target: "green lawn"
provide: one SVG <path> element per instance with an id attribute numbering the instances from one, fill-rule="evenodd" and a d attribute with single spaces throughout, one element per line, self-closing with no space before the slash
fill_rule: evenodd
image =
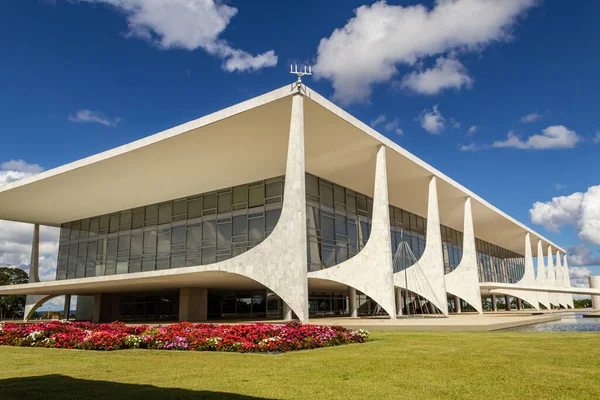
<path id="1" fill-rule="evenodd" d="M 179 352 L 136 350 L 118 351 L 106 353 L 53 349 L 0 347 L 0 399 L 32 399 L 101 398 L 112 399 L 191 398 L 241 399 L 268 398 L 413 399 L 417 398 L 478 399 L 550 399 L 600 399 L 600 335 L 583 333 L 427 333 L 373 332 L 371 342 L 367 343 L 278 355 Z"/>

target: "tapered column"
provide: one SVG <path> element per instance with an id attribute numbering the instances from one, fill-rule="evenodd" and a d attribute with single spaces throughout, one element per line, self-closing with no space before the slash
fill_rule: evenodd
<path id="1" fill-rule="evenodd" d="M 556 285 L 559 287 L 564 288 L 563 267 L 562 268 L 561 254 L 559 250 L 556 250 L 556 265 L 555 269 L 556 277 Z M 558 295 L 560 307 L 561 306 L 566 309 L 568 308 L 568 299 L 567 295 L 563 293 L 559 293 Z"/>
<path id="2" fill-rule="evenodd" d="M 545 265 L 543 248 L 542 241 L 538 239 L 537 250 L 537 271 L 536 284 L 539 286 L 548 286 L 547 273 L 547 269 Z M 543 305 L 548 309 L 551 309 L 551 305 L 549 299 L 549 294 L 546 292 L 538 292 L 537 295 L 539 303 Z"/>
<path id="3" fill-rule="evenodd" d="M 519 298 L 517 298 L 517 310 L 522 310 L 523 308 L 522 300 Z"/>
<path id="4" fill-rule="evenodd" d="M 461 303 L 461 299 L 457 296 L 455 296 L 454 299 L 455 305 L 455 309 L 456 313 L 461 313 L 462 311 Z"/>
<path id="5" fill-rule="evenodd" d="M 568 263 L 568 256 L 565 252 L 563 260 L 563 272 L 564 286 L 568 288 L 572 287 L 571 286 L 571 283 L 569 270 Z M 574 310 L 573 296 L 572 294 L 567 294 L 568 303 L 572 310 L 573 308 Z"/>
<path id="6" fill-rule="evenodd" d="M 554 263 L 552 250 L 552 246 L 549 245 L 547 249 L 547 264 L 548 282 L 548 286 L 556 287 L 556 277 Z M 550 293 L 549 296 L 550 303 L 556 307 L 560 307 L 559 295 L 556 293 Z"/>
<path id="7" fill-rule="evenodd" d="M 505 307 L 506 311 L 511 311 L 510 299 L 508 295 L 503 296 L 505 297 Z"/>
<path id="8" fill-rule="evenodd" d="M 448 311 L 446 287 L 446 282 L 444 274 L 444 270 L 441 235 L 437 186 L 437 178 L 434 176 L 430 178 L 428 186 L 428 202 L 426 244 L 424 253 L 415 265 L 409 267 L 405 270 L 394 274 L 394 285 L 405 289 L 408 281 L 408 289 L 412 291 L 416 288 L 421 288 L 422 292 L 417 294 L 427 299 L 432 304 L 436 306 L 444 315 L 448 315 Z"/>
<path id="9" fill-rule="evenodd" d="M 492 295 L 492 311 L 497 311 L 497 299 L 496 295 Z"/>
<path id="10" fill-rule="evenodd" d="M 393 276 L 393 265 L 390 232 L 389 210 L 387 178 L 386 147 L 380 145 L 376 155 L 371 233 L 365 246 L 358 254 L 346 261 L 335 266 L 316 271 L 311 271 L 308 275 L 309 279 L 320 279 L 342 283 L 362 292 L 376 302 L 392 319 L 396 319 L 395 298 Z"/>
<path id="11" fill-rule="evenodd" d="M 445 275 L 446 291 L 459 297 L 464 300 L 477 310 L 479 314 L 483 314 L 483 309 L 481 301 L 481 294 L 479 286 L 479 281 L 476 249 L 475 238 L 471 205 L 471 197 L 466 197 L 464 205 L 463 230 L 463 253 L 462 258 L 457 268 Z"/>

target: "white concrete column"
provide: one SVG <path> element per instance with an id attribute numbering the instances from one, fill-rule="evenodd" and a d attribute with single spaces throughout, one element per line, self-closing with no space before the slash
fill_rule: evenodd
<path id="1" fill-rule="evenodd" d="M 454 297 L 455 304 L 455 308 L 457 313 L 461 313 L 462 312 L 461 299 L 457 296 Z"/>
<path id="2" fill-rule="evenodd" d="M 293 320 L 293 312 L 291 308 L 284 302 L 283 303 L 283 320 L 285 321 L 289 321 Z"/>
<path id="3" fill-rule="evenodd" d="M 471 204 L 471 198 L 467 197 L 464 204 L 463 229 L 463 255 L 458 267 L 445 276 L 446 291 L 463 299 L 477 310 L 479 314 L 483 313 L 479 283 L 477 256 Z"/>
<path id="4" fill-rule="evenodd" d="M 538 239 L 537 250 L 537 271 L 536 284 L 539 286 L 548 286 L 547 273 L 547 269 L 544 262 L 544 255 L 542 241 Z M 537 295 L 539 303 L 543 305 L 550 310 L 551 306 L 549 299 L 549 293 L 545 292 L 538 292 Z"/>
<path id="5" fill-rule="evenodd" d="M 589 283 L 589 287 L 597 289 L 600 288 L 600 276 L 589 276 L 588 279 Z M 592 298 L 592 308 L 596 310 L 600 309 L 600 296 L 591 296 Z"/>
<path id="6" fill-rule="evenodd" d="M 428 188 L 428 202 L 426 244 L 424 253 L 418 261 L 416 265 L 409 267 L 404 271 L 394 274 L 394 285 L 400 287 L 405 288 L 405 281 L 408 281 L 409 290 L 419 287 L 428 287 L 427 293 L 416 293 L 428 300 L 440 310 L 444 315 L 448 315 L 448 311 L 446 287 L 446 281 L 444 275 L 444 270 L 438 200 L 437 189 L 437 181 L 435 176 L 432 176 L 429 181 Z M 415 283 L 426 279 L 427 282 Z"/>
<path id="7" fill-rule="evenodd" d="M 102 294 L 98 294 L 94 295 L 93 309 L 92 316 L 92 322 L 97 323 L 101 322 L 100 321 L 101 312 L 102 298 Z"/>
<path id="8" fill-rule="evenodd" d="M 548 286 L 556 286 L 556 275 L 555 270 L 552 250 L 552 246 L 550 244 L 547 249 L 547 266 L 548 280 L 547 282 Z M 551 304 L 557 307 L 560 307 L 559 295 L 556 293 L 549 293 L 549 299 Z"/>
<path id="9" fill-rule="evenodd" d="M 68 321 L 70 312 L 71 304 L 71 295 L 65 295 L 64 307 L 63 314 L 63 318 Z"/>
<path id="10" fill-rule="evenodd" d="M 492 311 L 497 311 L 497 300 L 496 295 L 492 295 Z"/>
<path id="11" fill-rule="evenodd" d="M 517 296 L 517 310 L 522 310 L 523 308 L 523 304 L 521 298 L 518 298 Z"/>
<path id="12" fill-rule="evenodd" d="M 393 258 L 391 245 L 387 177 L 386 148 L 382 145 L 377 150 L 375 168 L 374 189 L 371 233 L 365 246 L 358 254 L 346 261 L 335 266 L 317 271 L 311 271 L 308 275 L 309 279 L 322 279 L 341 283 L 360 291 L 372 299 L 387 312 L 391 319 L 396 319 L 394 283 L 393 278 Z"/>
<path id="13" fill-rule="evenodd" d="M 564 286 L 568 288 L 572 287 L 571 286 L 571 283 L 569 270 L 568 263 L 568 256 L 565 252 L 564 254 L 563 265 L 563 272 Z M 574 310 L 573 296 L 572 294 L 566 294 L 568 301 L 569 306 Z"/>
<path id="14" fill-rule="evenodd" d="M 505 307 L 506 311 L 511 311 L 511 308 L 510 299 L 508 295 L 503 296 L 505 297 Z"/>
<path id="15" fill-rule="evenodd" d="M 180 288 L 179 309 L 179 321 L 196 322 L 207 321 L 208 305 L 208 290 L 205 288 Z"/>
<path id="16" fill-rule="evenodd" d="M 396 308 L 397 316 L 402 316 L 403 303 L 402 290 L 401 288 L 397 287 L 395 288 Z"/>
<path id="17" fill-rule="evenodd" d="M 349 314 L 351 318 L 357 318 L 358 316 L 358 304 L 356 290 L 355 288 L 349 286 L 348 289 Z"/>
<path id="18" fill-rule="evenodd" d="M 31 255 L 29 273 L 29 283 L 33 283 L 40 282 L 39 275 L 39 231 L 40 229 L 39 224 L 35 224 L 33 228 L 33 233 Z M 26 295 L 26 302 L 24 312 L 24 321 L 27 321 L 33 314 L 39 306 L 54 296 L 40 295 Z"/>

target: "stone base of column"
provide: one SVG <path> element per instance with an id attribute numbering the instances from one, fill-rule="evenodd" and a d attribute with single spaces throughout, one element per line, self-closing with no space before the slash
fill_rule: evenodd
<path id="1" fill-rule="evenodd" d="M 179 315 L 179 321 L 196 322 L 207 321 L 208 303 L 208 290 L 205 288 L 180 288 Z"/>

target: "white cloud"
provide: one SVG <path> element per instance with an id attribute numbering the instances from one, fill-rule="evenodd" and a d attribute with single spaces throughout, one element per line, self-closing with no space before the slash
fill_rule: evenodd
<path id="1" fill-rule="evenodd" d="M 254 71 L 266 67 L 272 67 L 277 64 L 278 58 L 273 50 L 256 55 L 234 48 L 226 41 L 219 37 L 229 24 L 231 19 L 237 14 L 238 9 L 224 4 L 220 1 L 206 0 L 172 0 L 168 1 L 150 0 L 77 0 L 81 2 L 108 4 L 126 16 L 128 25 L 127 37 L 141 38 L 162 49 L 182 49 L 191 51 L 201 48 L 210 54 L 223 60 L 222 68 L 227 71 Z"/>
<path id="2" fill-rule="evenodd" d="M 459 90 L 463 87 L 471 88 L 474 81 L 462 63 L 455 59 L 441 57 L 437 59 L 434 67 L 420 72 L 415 71 L 404 76 L 401 86 L 417 93 L 429 95 L 434 95 L 445 89 L 453 88 Z"/>
<path id="3" fill-rule="evenodd" d="M 111 118 L 107 117 L 104 113 L 97 111 L 93 111 L 84 109 L 77 111 L 76 115 L 70 115 L 68 119 L 72 122 L 81 123 L 98 123 L 109 127 L 113 127 L 117 125 L 121 120 L 120 118 Z"/>
<path id="4" fill-rule="evenodd" d="M 499 148 L 534 149 L 539 150 L 548 149 L 573 148 L 582 138 L 574 131 L 570 130 L 564 126 L 559 125 L 557 126 L 549 126 L 543 130 L 541 134 L 532 135 L 524 141 L 515 135 L 514 132 L 510 131 L 506 140 L 494 142 L 490 147 Z"/>
<path id="5" fill-rule="evenodd" d="M 434 105 L 432 110 L 424 110 L 419 118 L 422 127 L 428 132 L 432 134 L 440 134 L 444 130 L 445 126 L 445 120 L 438 108 L 438 106 Z"/>
<path id="6" fill-rule="evenodd" d="M 455 120 L 454 118 L 450 118 L 450 125 L 451 125 L 453 129 L 459 129 L 461 128 L 461 124 L 460 122 Z"/>
<path id="7" fill-rule="evenodd" d="M 519 119 L 519 122 L 524 123 L 531 123 L 536 121 L 542 117 L 542 115 L 538 113 L 531 113 L 524 116 Z"/>
<path id="8" fill-rule="evenodd" d="M 569 272 L 571 284 L 572 287 L 589 288 L 589 282 L 588 277 L 593 275 L 593 271 L 586 267 L 569 267 Z"/>
<path id="9" fill-rule="evenodd" d="M 559 183 L 555 183 L 554 186 L 557 191 L 560 191 L 566 188 L 568 186 Z"/>
<path id="10" fill-rule="evenodd" d="M 332 80 L 335 99 L 345 104 L 367 100 L 374 84 L 386 82 L 398 73 L 397 65 L 413 66 L 416 62 L 432 57 L 447 56 L 454 53 L 478 52 L 492 43 L 512 39 L 511 31 L 520 16 L 537 3 L 537 0 L 437 0 L 432 9 L 420 4 L 409 6 L 389 5 L 383 0 L 370 5 L 361 6 L 355 10 L 356 16 L 348 21 L 345 26 L 334 30 L 331 35 L 320 40 L 315 68 L 316 77 Z M 427 80 L 418 80 L 423 85 L 414 85 L 434 92 L 436 85 L 432 83 L 424 84 Z M 458 85 L 455 81 L 445 79 L 444 85 Z"/>
<path id="11" fill-rule="evenodd" d="M 36 164 L 29 164 L 22 160 L 10 160 L 0 164 L 0 186 L 19 180 L 38 173 L 42 172 L 43 168 Z"/>
<path id="12" fill-rule="evenodd" d="M 387 117 L 383 114 L 381 114 L 371 121 L 370 126 L 374 128 L 378 125 L 386 121 Z"/>
<path id="13" fill-rule="evenodd" d="M 459 145 L 459 150 L 462 151 L 477 151 L 482 149 L 482 147 L 474 142 L 470 143 L 472 144 L 466 145 Z"/>
<path id="14" fill-rule="evenodd" d="M 595 136 L 592 140 L 595 144 L 600 143 L 600 131 L 598 131 Z"/>
<path id="15" fill-rule="evenodd" d="M 403 135 L 403 131 L 399 127 L 399 120 L 397 117 L 395 118 L 384 126 L 384 130 L 388 132 L 393 132 L 399 135 Z"/>
<path id="16" fill-rule="evenodd" d="M 467 133 L 469 136 L 474 134 L 478 131 L 478 127 L 474 125 L 469 128 Z"/>
<path id="17" fill-rule="evenodd" d="M 585 193 L 577 192 L 567 196 L 554 197 L 551 201 L 545 202 L 536 202 L 530 210 L 530 217 L 533 223 L 544 226 L 548 230 L 556 232 L 562 227 L 568 225 L 574 225 L 580 239 L 586 243 L 600 245 L 600 186 L 590 186 Z"/>
<path id="18" fill-rule="evenodd" d="M 576 245 L 568 248 L 568 257 L 569 267 L 574 266 L 589 266 L 600 265 L 600 256 L 593 256 L 592 251 L 588 246 L 584 245 Z M 573 273 L 570 274 L 573 276 Z"/>

